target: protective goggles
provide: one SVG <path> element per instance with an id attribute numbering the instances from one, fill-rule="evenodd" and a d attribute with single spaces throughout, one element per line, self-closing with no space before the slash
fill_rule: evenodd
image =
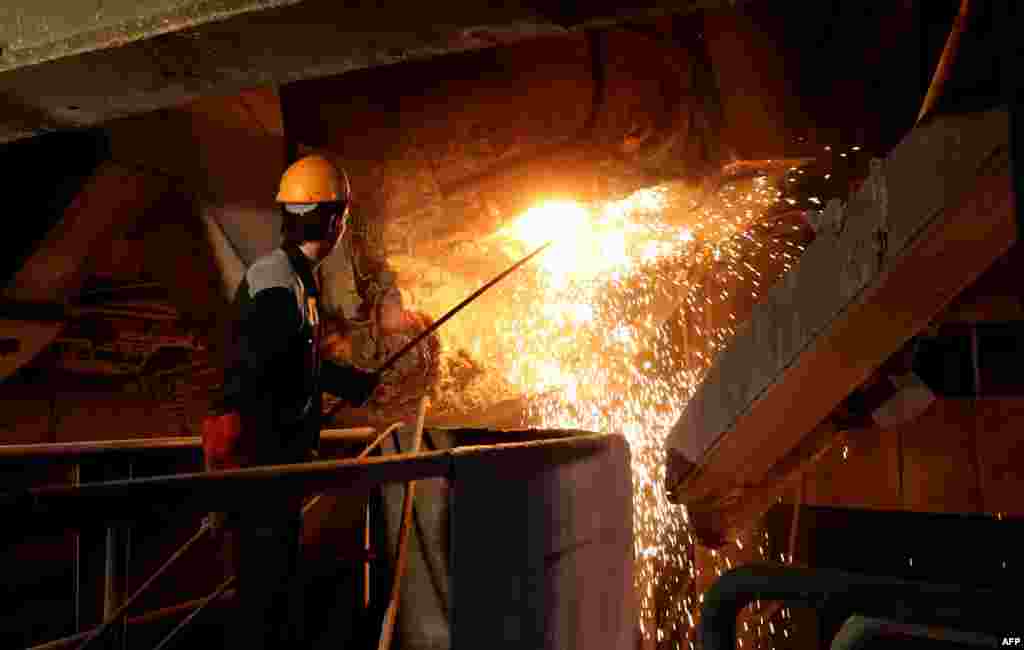
<path id="1" fill-rule="evenodd" d="M 343 218 L 347 217 L 349 210 L 349 201 L 332 201 L 328 202 L 301 204 L 283 204 L 283 210 L 287 213 L 299 216 L 307 217 L 311 220 L 325 219 L 332 217 L 339 217 Z"/>

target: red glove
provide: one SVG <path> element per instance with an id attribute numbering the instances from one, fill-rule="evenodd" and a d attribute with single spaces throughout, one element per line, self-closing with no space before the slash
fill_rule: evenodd
<path id="1" fill-rule="evenodd" d="M 202 425 L 202 441 L 207 470 L 237 469 L 244 465 L 240 447 L 240 442 L 242 430 L 240 415 L 235 411 L 220 415 L 211 415 L 204 417 Z"/>

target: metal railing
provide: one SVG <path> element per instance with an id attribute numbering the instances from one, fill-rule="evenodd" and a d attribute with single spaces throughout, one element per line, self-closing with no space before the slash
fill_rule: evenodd
<path id="1" fill-rule="evenodd" d="M 0 461 L 15 461 L 24 463 L 41 462 L 65 462 L 72 459 L 77 459 L 115 454 L 125 456 L 149 455 L 180 450 L 200 450 L 202 444 L 200 436 L 178 436 L 176 437 L 158 437 L 133 439 L 6 445 L 0 445 Z M 375 429 L 371 427 L 322 430 L 321 435 L 321 442 L 337 444 L 341 443 L 356 444 L 369 442 L 374 437 Z"/>
<path id="2" fill-rule="evenodd" d="M 83 648 L 92 637 L 100 636 L 114 625 L 121 624 L 121 635 L 126 632 L 129 620 L 125 615 L 129 607 L 172 565 L 206 534 L 208 528 L 205 521 L 197 533 L 185 543 L 128 598 L 124 597 L 130 539 L 127 531 L 116 526 L 109 526 L 106 530 L 104 545 L 104 582 L 103 623 L 83 633 L 81 615 L 81 541 L 77 530 L 74 537 L 72 577 L 73 583 L 73 624 L 76 634 L 41 645 L 34 648 L 62 647 L 72 640 L 84 640 Z M 9 445 L 0 445 L 0 463 L 71 463 L 71 486 L 81 486 L 82 461 L 125 458 L 128 478 L 132 478 L 133 462 L 140 457 L 183 451 L 198 451 L 202 444 L 200 436 L 179 436 L 118 440 L 78 441 L 74 442 Z M 372 427 L 322 430 L 320 442 L 329 445 L 362 444 L 372 439 L 375 433 Z"/>
<path id="3" fill-rule="evenodd" d="M 534 441 L 454 448 L 448 450 L 393 455 L 375 458 L 368 457 L 369 451 L 394 430 L 393 426 L 378 436 L 357 459 L 325 460 L 306 463 L 128 479 L 76 485 L 49 485 L 0 493 L 0 508 L 7 520 L 17 518 L 36 530 L 76 529 L 101 523 L 111 527 L 130 523 L 141 512 L 192 512 L 229 511 L 271 492 L 278 497 L 301 497 L 317 492 L 361 490 L 393 482 L 405 482 L 438 477 L 453 478 L 461 465 L 479 463 L 496 468 L 506 464 L 521 466 L 550 466 L 576 461 L 606 448 L 614 435 L 581 435 Z M 12 446 L 0 450 L 0 458 L 58 459 L 96 454 L 154 452 L 200 445 L 198 437 L 186 438 Z M 53 641 L 33 649 L 61 647 L 72 638 L 84 638 L 83 648 L 123 620 L 131 604 L 209 529 L 206 519 L 194 536 L 180 548 L 100 625 L 89 632 Z M 233 585 L 233 576 L 195 605 L 195 609 L 161 644 L 160 648 Z M 326 432 L 325 439 L 352 442 L 371 440 L 373 429 Z M 304 513 L 316 502 L 314 498 L 304 507 Z"/>

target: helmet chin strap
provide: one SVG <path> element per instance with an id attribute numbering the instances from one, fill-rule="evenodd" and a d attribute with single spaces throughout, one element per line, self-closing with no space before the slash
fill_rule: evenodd
<path id="1" fill-rule="evenodd" d="M 331 246 L 326 255 L 313 262 L 312 267 L 314 271 L 324 262 L 337 247 L 345 233 L 347 229 L 347 219 L 341 219 L 341 225 L 336 236 L 335 236 L 331 242 Z"/>

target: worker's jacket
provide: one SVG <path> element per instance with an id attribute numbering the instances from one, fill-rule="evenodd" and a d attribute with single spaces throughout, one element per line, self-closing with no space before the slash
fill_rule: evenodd
<path id="1" fill-rule="evenodd" d="M 358 405 L 365 401 L 376 385 L 372 374 L 320 360 L 319 339 L 318 287 L 309 261 L 295 245 L 286 245 L 259 259 L 249 267 L 238 289 L 234 303 L 235 316 L 229 341 L 222 394 L 215 401 L 215 414 L 240 414 L 239 465 L 290 463 L 308 460 L 319 441 L 322 390 Z"/>

